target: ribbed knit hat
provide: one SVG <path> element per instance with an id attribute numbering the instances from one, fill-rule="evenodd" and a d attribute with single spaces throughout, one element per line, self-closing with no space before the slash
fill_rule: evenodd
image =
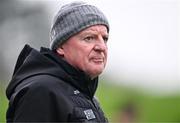
<path id="1" fill-rule="evenodd" d="M 109 33 L 109 25 L 107 20 L 105 16 L 98 8 L 94 6 L 81 1 L 76 1 L 78 2 L 73 2 L 65 5 L 61 7 L 61 8 L 55 17 L 51 28 L 50 35 L 50 49 L 53 50 L 57 49 L 60 45 L 67 41 L 70 37 L 87 28 L 94 25 L 101 24 L 106 26 Z"/>

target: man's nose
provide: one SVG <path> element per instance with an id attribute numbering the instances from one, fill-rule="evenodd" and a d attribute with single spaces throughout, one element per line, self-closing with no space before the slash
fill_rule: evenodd
<path id="1" fill-rule="evenodd" d="M 107 48 L 107 46 L 103 39 L 99 39 L 96 43 L 94 49 L 97 51 L 105 51 Z"/>

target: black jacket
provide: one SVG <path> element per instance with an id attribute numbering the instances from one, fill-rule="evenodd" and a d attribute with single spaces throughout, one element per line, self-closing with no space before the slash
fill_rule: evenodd
<path id="1" fill-rule="evenodd" d="M 50 50 L 45 48 L 41 48 L 40 52 L 33 49 L 30 46 L 26 45 L 19 55 L 15 68 L 12 79 L 6 91 L 7 96 L 9 100 L 9 106 L 7 112 L 7 122 L 107 122 L 107 121 L 98 103 L 94 97 L 98 82 L 98 78 L 91 80 L 85 73 L 74 68 L 62 59 L 55 53 Z"/>

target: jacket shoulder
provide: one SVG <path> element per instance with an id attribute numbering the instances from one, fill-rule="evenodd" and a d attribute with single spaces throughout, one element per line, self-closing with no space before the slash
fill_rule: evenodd
<path id="1" fill-rule="evenodd" d="M 71 87 L 61 80 L 55 77 L 47 75 L 39 75 L 41 76 L 37 76 L 29 78 L 23 81 L 23 83 L 16 88 L 16 92 L 15 92 L 10 100 L 10 106 L 7 113 L 7 119 L 8 117 L 10 122 L 12 118 L 10 117 L 13 116 L 14 121 L 23 122 L 28 121 L 32 121 L 32 122 L 36 121 L 40 122 L 47 121 L 59 121 L 67 119 L 67 113 L 68 113 L 67 109 L 65 109 L 67 102 L 67 97 L 65 91 L 66 89 L 66 92 L 71 89 Z M 56 117 L 57 113 L 58 113 L 58 117 Z M 65 111 L 65 110 L 67 111 L 63 113 L 64 110 Z M 16 110 L 12 109 L 16 108 Z M 61 112 L 62 113 L 59 113 L 57 112 Z"/>
<path id="2" fill-rule="evenodd" d="M 73 87 L 68 84 L 68 82 L 66 82 L 63 80 L 54 76 L 48 75 L 37 75 L 39 76 L 35 76 L 30 78 L 24 81 L 26 82 L 23 83 L 31 83 L 27 86 L 30 88 L 35 89 L 41 88 L 44 89 L 48 91 L 52 91 L 53 92 L 57 90 L 60 91 L 64 91 L 68 92 L 67 91 L 72 89 Z"/>

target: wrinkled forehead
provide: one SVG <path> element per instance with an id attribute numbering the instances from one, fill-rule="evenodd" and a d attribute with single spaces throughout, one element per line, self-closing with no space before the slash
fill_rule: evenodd
<path id="1" fill-rule="evenodd" d="M 79 32 L 78 34 L 87 33 L 98 33 L 99 35 L 99 33 L 103 35 L 108 35 L 108 31 L 105 25 L 95 25 L 91 26 Z"/>

